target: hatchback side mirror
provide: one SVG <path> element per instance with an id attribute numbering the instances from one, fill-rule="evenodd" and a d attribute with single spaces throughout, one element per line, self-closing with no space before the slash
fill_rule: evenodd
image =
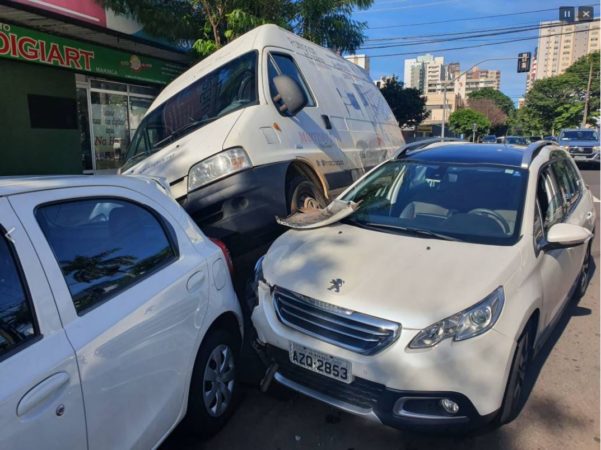
<path id="1" fill-rule="evenodd" d="M 302 110 L 307 104 L 307 98 L 301 86 L 292 78 L 286 75 L 278 75 L 273 78 L 273 82 L 278 94 L 274 97 L 274 101 L 280 104 L 279 108 L 280 112 L 290 114 L 292 117 Z"/>
<path id="2" fill-rule="evenodd" d="M 592 233 L 587 229 L 577 225 L 563 223 L 559 223 L 552 226 L 549 230 L 547 234 L 545 249 L 569 248 L 577 246 L 582 244 L 589 240 L 592 236 Z"/>

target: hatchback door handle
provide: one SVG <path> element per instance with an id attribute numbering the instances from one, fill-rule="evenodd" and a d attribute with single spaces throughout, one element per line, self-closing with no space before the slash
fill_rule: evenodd
<path id="1" fill-rule="evenodd" d="M 586 215 L 586 219 L 591 219 L 593 217 L 593 213 L 589 211 Z"/>
<path id="2" fill-rule="evenodd" d="M 17 407 L 17 416 L 21 417 L 40 405 L 45 403 L 49 403 L 55 400 L 66 387 L 70 380 L 70 376 L 65 372 L 60 372 L 52 375 L 41 382 L 27 392 L 20 401 Z"/>

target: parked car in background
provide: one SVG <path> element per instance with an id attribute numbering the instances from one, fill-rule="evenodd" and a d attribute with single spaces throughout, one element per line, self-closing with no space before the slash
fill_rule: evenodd
<path id="1" fill-rule="evenodd" d="M 494 135 L 484 135 L 481 139 L 481 143 L 496 143 L 497 141 L 497 137 Z"/>
<path id="2" fill-rule="evenodd" d="M 233 290 L 224 253 L 199 230 L 182 208 L 153 180 L 128 177 L 72 177 L 0 178 L 0 380 L 0 449 L 80 449 L 155 448 L 186 415 L 186 428 L 202 437 L 218 431 L 233 411 L 237 387 L 236 364 L 242 334 L 240 309 Z"/>
<path id="3" fill-rule="evenodd" d="M 543 140 L 557 142 L 557 138 L 556 136 L 548 135 L 550 136 L 545 136 L 544 135 Z"/>
<path id="4" fill-rule="evenodd" d="M 582 128 L 584 129 L 565 129 L 560 132 L 559 139 L 559 145 L 570 153 L 576 161 L 585 162 L 594 162 L 599 164 L 601 160 L 600 155 L 600 143 L 598 133 L 592 129 Z"/>
<path id="5" fill-rule="evenodd" d="M 323 205 L 371 168 L 388 158 L 404 141 L 392 111 L 366 71 L 336 54 L 274 25 L 264 25 L 254 29 L 201 61 L 168 85 L 150 106 L 131 143 L 121 172 L 125 174 L 143 174 L 167 178 L 176 199 L 209 236 L 222 239 L 236 255 L 266 240 L 270 241 L 276 225 L 274 216 L 285 216 L 301 207 Z"/>
<path id="6" fill-rule="evenodd" d="M 277 239 L 256 268 L 258 300 L 252 316 L 264 354 L 275 362 L 275 380 L 285 386 L 336 407 L 396 427 L 417 427 L 424 429 L 472 428 L 493 421 L 499 425 L 514 419 L 526 398 L 525 380 L 533 356 L 557 322 L 573 291 L 582 296 L 588 285 L 595 211 L 592 197 L 571 157 L 557 146 L 537 142 L 526 149 L 507 145 L 443 144 L 399 155 L 370 172 L 335 200 L 355 205 L 341 222 L 313 230 L 290 230 Z"/>
<path id="7" fill-rule="evenodd" d="M 529 143 L 528 141 L 525 137 L 521 136 L 505 136 L 497 139 L 498 144 L 499 143 L 503 143 L 509 145 L 527 146 Z"/>

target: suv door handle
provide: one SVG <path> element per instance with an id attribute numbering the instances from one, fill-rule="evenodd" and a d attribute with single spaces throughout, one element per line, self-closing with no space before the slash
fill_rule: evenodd
<path id="1" fill-rule="evenodd" d="M 586 215 L 586 219 L 591 219 L 593 217 L 593 213 L 589 211 Z"/>
<path id="2" fill-rule="evenodd" d="M 60 372 L 52 375 L 41 382 L 28 391 L 21 399 L 17 407 L 17 416 L 21 417 L 40 405 L 49 403 L 55 400 L 66 387 L 70 380 L 70 376 L 65 372 Z"/>

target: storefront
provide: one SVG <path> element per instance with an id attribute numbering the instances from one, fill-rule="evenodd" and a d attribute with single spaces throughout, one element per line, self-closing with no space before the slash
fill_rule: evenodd
<path id="1" fill-rule="evenodd" d="M 95 43 L 54 34 L 11 23 L 3 23 L 0 14 L 0 89 L 3 93 L 0 102 L 0 175 L 63 173 L 92 173 L 115 172 L 125 151 L 143 116 L 162 87 L 187 68 L 185 64 Z"/>

